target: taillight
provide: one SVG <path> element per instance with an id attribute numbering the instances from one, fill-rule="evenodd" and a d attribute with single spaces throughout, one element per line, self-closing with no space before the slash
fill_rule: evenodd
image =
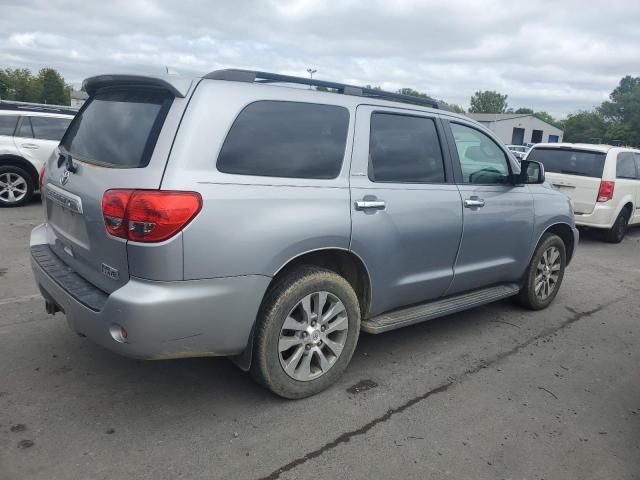
<path id="1" fill-rule="evenodd" d="M 613 198 L 614 193 L 615 181 L 606 181 L 602 180 L 600 184 L 597 200 L 597 202 L 607 202 Z"/>
<path id="2" fill-rule="evenodd" d="M 102 209 L 105 226 L 109 234 L 117 237 L 140 242 L 158 242 L 166 240 L 180 231 L 195 217 L 202 207 L 202 200 L 200 195 L 194 192 L 137 190 L 109 190 L 104 193 L 102 201 Z"/>
<path id="3" fill-rule="evenodd" d="M 39 173 L 38 182 L 39 190 L 42 191 L 43 182 L 46 171 L 46 163 L 44 163 L 40 169 Z"/>

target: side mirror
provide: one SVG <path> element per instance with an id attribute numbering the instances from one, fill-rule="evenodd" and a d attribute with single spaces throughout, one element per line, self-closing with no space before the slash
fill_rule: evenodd
<path id="1" fill-rule="evenodd" d="M 539 162 L 531 160 L 521 160 L 520 165 L 521 166 L 520 181 L 521 184 L 541 184 L 545 182 L 545 174 L 544 165 Z"/>

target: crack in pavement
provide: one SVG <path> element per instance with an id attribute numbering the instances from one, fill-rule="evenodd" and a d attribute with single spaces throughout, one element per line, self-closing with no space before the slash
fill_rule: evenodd
<path id="1" fill-rule="evenodd" d="M 457 376 L 450 376 L 449 381 L 413 398 L 398 406 L 388 410 L 385 414 L 375 418 L 359 428 L 343 433 L 333 440 L 314 450 L 290 462 L 258 480 L 276 480 L 283 474 L 311 460 L 320 456 L 341 444 L 349 442 L 353 438 L 365 434 L 376 426 L 387 421 L 393 416 L 402 412 L 416 404 L 425 400 L 434 395 L 444 392 L 468 378 L 491 365 L 495 364 L 527 347 L 537 341 L 555 333 L 586 317 L 591 316 L 625 297 L 619 297 L 588 311 L 580 312 L 570 307 L 564 307 L 573 315 L 558 326 L 547 329 L 524 342 L 519 344 L 508 350 L 497 354 L 487 360 L 481 360 L 475 365 Z"/>

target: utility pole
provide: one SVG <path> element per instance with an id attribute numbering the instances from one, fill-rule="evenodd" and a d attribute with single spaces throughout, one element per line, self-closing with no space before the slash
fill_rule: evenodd
<path id="1" fill-rule="evenodd" d="M 317 70 L 316 69 L 308 68 L 307 71 L 309 73 L 311 81 L 313 78 L 313 74 L 317 72 Z M 313 86 L 309 85 L 309 89 L 313 88 L 311 87 Z"/>

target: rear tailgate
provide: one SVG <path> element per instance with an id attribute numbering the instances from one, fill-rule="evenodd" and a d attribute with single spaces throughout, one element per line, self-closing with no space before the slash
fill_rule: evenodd
<path id="1" fill-rule="evenodd" d="M 606 153 L 602 152 L 575 148 L 559 147 L 533 147 L 526 159 L 542 162 L 544 166 L 547 180 L 553 185 L 572 199 L 575 206 L 575 212 L 579 214 L 591 214 L 595 207 L 604 168 Z"/>
<path id="2" fill-rule="evenodd" d="M 90 97 L 70 126 L 61 143 L 49 160 L 43 182 L 49 246 L 60 259 L 85 279 L 105 292 L 110 293 L 126 283 L 129 278 L 126 240 L 109 235 L 105 228 L 101 203 L 104 192 L 110 189 L 148 189 L 157 190 L 160 186 L 172 142 L 185 106 L 188 87 L 182 92 L 154 78 L 115 76 L 90 78 L 86 85 Z"/>

